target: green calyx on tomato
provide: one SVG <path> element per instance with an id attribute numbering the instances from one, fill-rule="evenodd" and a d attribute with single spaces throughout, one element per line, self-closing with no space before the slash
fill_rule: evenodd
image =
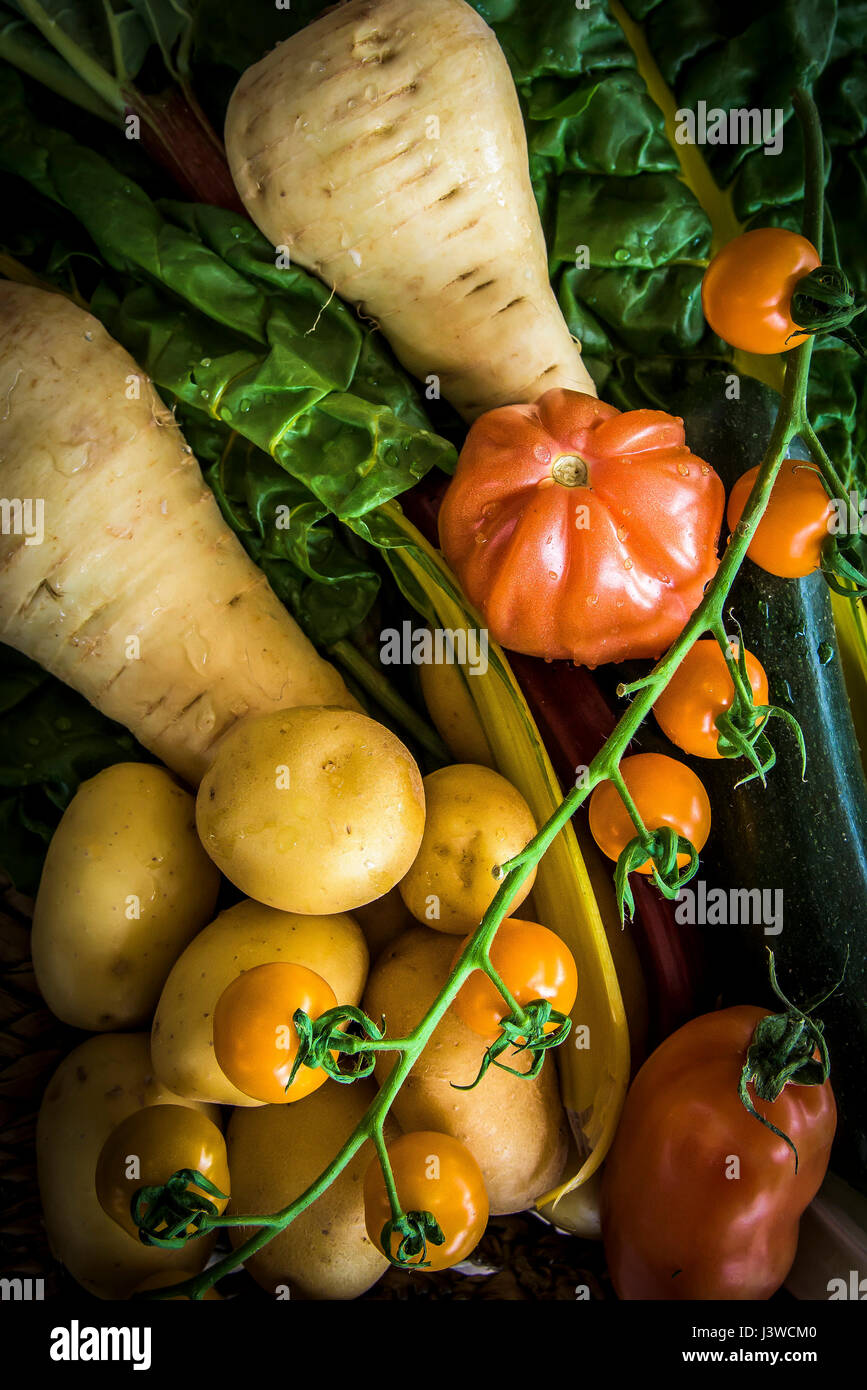
<path id="1" fill-rule="evenodd" d="M 832 265 L 820 265 L 802 278 L 797 284 L 791 299 L 792 315 L 798 327 L 794 335 L 798 340 L 805 335 L 832 333 L 853 348 L 862 356 L 867 356 L 867 352 L 859 337 L 848 325 L 867 308 L 862 296 L 854 291 L 844 270 Z"/>
<path id="2" fill-rule="evenodd" d="M 369 1043 L 384 1043 L 384 1018 L 380 1027 L 357 1006 L 345 1004 L 329 1010 L 314 1019 L 300 1009 L 295 1012 L 292 1020 L 300 1042 L 286 1087 L 292 1085 L 302 1066 L 315 1070 L 322 1068 L 332 1080 L 346 1084 L 373 1074 L 376 1056 Z"/>
<path id="3" fill-rule="evenodd" d="M 617 860 L 614 876 L 615 889 L 622 924 L 627 913 L 631 917 L 634 911 L 634 896 L 628 880 L 631 872 L 640 871 L 649 860 L 652 864 L 652 877 L 654 885 L 668 899 L 676 898 L 681 888 L 693 878 L 699 867 L 698 853 L 691 841 L 666 825 L 636 837 L 628 843 Z"/>
<path id="4" fill-rule="evenodd" d="M 783 708 L 767 703 L 756 705 L 747 662 L 748 657 L 739 624 L 735 620 L 740 640 L 730 644 L 726 656 L 733 680 L 735 694 L 731 705 L 717 715 L 714 722 L 719 732 L 717 749 L 721 757 L 729 758 L 746 757 L 755 769 L 736 784 L 743 785 L 758 777 L 765 786 L 767 773 L 776 765 L 776 752 L 767 735 L 767 726 L 772 718 L 780 718 L 796 737 L 802 760 L 802 779 L 806 773 L 806 745 L 801 727 L 795 716 Z"/>
<path id="5" fill-rule="evenodd" d="M 132 1200 L 130 1208 L 133 1222 L 139 1229 L 139 1236 L 142 1243 L 168 1249 L 182 1248 L 188 1240 L 204 1233 L 211 1225 L 211 1218 L 219 1218 L 221 1207 L 208 1198 L 213 1197 L 224 1203 L 227 1195 L 200 1172 L 189 1169 L 176 1171 L 163 1185 L 139 1188 Z"/>
<path id="6" fill-rule="evenodd" d="M 681 419 L 657 410 L 620 411 L 590 395 L 554 388 L 534 403 L 502 407 L 482 415 L 471 428 L 438 516 L 441 546 L 470 602 L 482 612 L 492 636 L 506 647 L 525 654 L 589 665 L 660 655 L 674 641 L 699 603 L 718 566 L 717 543 L 724 505 L 723 485 L 709 465 L 689 451 Z"/>
<path id="7" fill-rule="evenodd" d="M 757 1025 L 748 1050 L 739 1085 L 741 1103 L 751 1115 L 789 1145 L 795 1157 L 795 1172 L 798 1172 L 799 1159 L 797 1147 L 787 1134 L 758 1112 L 750 1097 L 748 1087 L 751 1083 L 759 1100 L 771 1103 L 777 1100 L 788 1084 L 807 1086 L 824 1085 L 830 1074 L 830 1060 L 822 1022 L 811 1018 L 811 1013 L 835 993 L 842 983 L 842 978 L 826 993 L 802 1010 L 791 1003 L 779 988 L 773 951 L 769 950 L 770 981 L 775 994 L 786 1005 L 785 1012 L 763 1017 Z"/>
<path id="8" fill-rule="evenodd" d="M 528 1003 L 522 1007 L 522 1018 L 511 1015 L 501 1019 L 499 1024 L 500 1034 L 486 1049 L 474 1081 L 466 1085 L 450 1082 L 453 1089 L 468 1091 L 477 1087 L 491 1064 L 522 1079 L 532 1080 L 540 1074 L 547 1051 L 562 1044 L 568 1037 L 572 1023 L 567 1015 L 554 1009 L 549 1000 L 539 999 Z M 529 1052 L 534 1060 L 527 1071 L 511 1067 L 497 1059 L 510 1047 L 514 1053 Z"/>
<path id="9" fill-rule="evenodd" d="M 383 1252 L 391 1250 L 390 1262 L 398 1268 L 430 1269 L 431 1265 L 428 1255 L 428 1244 L 441 1248 L 445 1243 L 445 1234 L 433 1214 L 425 1210 L 404 1212 L 386 1221 L 380 1233 L 379 1242 Z"/>

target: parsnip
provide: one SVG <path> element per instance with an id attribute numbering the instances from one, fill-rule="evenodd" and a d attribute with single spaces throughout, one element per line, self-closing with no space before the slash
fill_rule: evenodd
<path id="1" fill-rule="evenodd" d="M 548 282 L 546 249 L 529 176 L 526 140 L 517 97 L 506 60 L 491 29 L 463 0 L 349 0 L 287 40 L 244 74 L 231 99 L 226 122 L 226 146 L 237 189 L 252 218 L 269 239 L 378 321 L 404 366 L 419 378 L 438 377 L 440 390 L 468 420 L 500 404 L 532 401 L 555 385 L 596 393 Z"/>
<path id="2" fill-rule="evenodd" d="M 22 502 L 18 526 L 13 504 L 0 538 L 0 637 L 78 690 L 101 711 L 126 725 L 141 743 L 192 784 L 201 780 L 216 740 L 242 715 L 302 705 L 355 705 L 337 672 L 319 657 L 225 523 L 173 418 L 146 377 L 97 320 L 60 295 L 0 281 L 0 494 L 10 504 Z"/>

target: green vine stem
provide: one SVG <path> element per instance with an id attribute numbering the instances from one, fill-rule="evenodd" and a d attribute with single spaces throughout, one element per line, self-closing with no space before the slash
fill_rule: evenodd
<path id="1" fill-rule="evenodd" d="M 398 1092 L 469 974 L 478 968 L 490 974 L 489 949 L 520 884 L 599 783 L 609 780 L 618 784 L 620 763 L 637 731 L 688 652 L 703 635 L 723 632 L 725 603 L 793 438 L 800 433 L 809 439 L 812 433 L 806 415 L 806 392 L 814 338 L 810 337 L 787 353 L 781 401 L 772 434 L 746 507 L 703 599 L 672 646 L 645 678 L 620 691 L 633 697 L 604 746 L 595 757 L 580 785 L 576 785 L 524 849 L 501 867 L 497 892 L 481 923 L 457 959 L 449 977 L 424 1017 L 399 1046 L 399 1058 L 354 1132 L 315 1181 L 282 1210 L 267 1217 L 246 1217 L 244 1223 L 261 1227 L 223 1259 L 183 1283 L 149 1292 L 147 1298 L 162 1299 L 183 1296 L 196 1300 L 228 1273 L 239 1267 L 296 1218 L 326 1190 L 369 1139 L 377 1150 L 382 1144 L 383 1125 Z M 810 94 L 800 89 L 794 96 L 794 105 L 805 135 L 805 197 L 804 234 L 821 253 L 824 181 L 822 135 L 818 115 Z M 222 1217 L 213 1224 L 226 1224 Z"/>
<path id="2" fill-rule="evenodd" d="M 733 640 L 727 632 L 722 616 L 712 624 L 712 631 L 726 661 L 736 694 L 746 704 L 753 704 L 752 690 L 748 682 L 744 680 L 733 647 Z M 740 647 L 744 646 L 740 634 L 738 640 Z"/>
<path id="3" fill-rule="evenodd" d="M 520 1026 L 526 1026 L 528 1021 L 526 1012 L 517 1001 L 491 962 L 489 955 L 486 955 L 484 966 L 485 971 L 509 1007 L 511 1020 Z"/>
<path id="4" fill-rule="evenodd" d="M 612 771 L 609 779 L 616 788 L 621 799 L 636 829 L 637 836 L 644 848 L 646 848 L 648 857 L 652 857 L 653 844 L 651 835 L 645 824 L 623 777 L 619 765 Z"/>

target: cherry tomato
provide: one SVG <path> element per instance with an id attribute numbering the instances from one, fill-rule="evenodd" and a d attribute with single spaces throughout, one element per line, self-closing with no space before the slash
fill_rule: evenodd
<path id="1" fill-rule="evenodd" d="M 759 354 L 773 354 L 789 350 L 805 340 L 803 334 L 789 340 L 798 327 L 791 318 L 791 299 L 798 281 L 820 265 L 821 260 L 812 244 L 801 235 L 781 228 L 763 228 L 747 232 L 735 238 L 720 250 L 709 265 L 702 282 L 702 301 L 705 317 L 715 333 L 733 347 Z"/>
<path id="2" fill-rule="evenodd" d="M 429 1242 L 425 1258 L 428 1268 L 433 1271 L 448 1268 L 466 1258 L 478 1243 L 485 1229 L 489 1212 L 488 1198 L 483 1178 L 476 1160 L 466 1147 L 451 1136 L 435 1132 L 418 1131 L 403 1134 L 387 1148 L 401 1206 L 404 1211 L 428 1211 L 435 1217 L 445 1235 L 445 1244 L 437 1246 Z M 364 1180 L 365 1222 L 370 1241 L 384 1252 L 381 1234 L 392 1215 L 379 1158 L 371 1162 Z M 392 1254 L 398 1250 L 400 1236 L 392 1234 Z"/>
<path id="3" fill-rule="evenodd" d="M 753 534 L 747 552 L 750 559 L 767 572 L 781 578 L 798 578 L 807 576 L 819 568 L 823 546 L 829 535 L 829 524 L 834 514 L 834 508 L 820 478 L 811 466 L 797 460 L 785 460 L 775 481 L 767 507 Z M 727 507 L 727 522 L 733 532 L 741 517 L 758 473 L 758 468 L 753 468 L 743 475 L 732 488 Z"/>
<path id="4" fill-rule="evenodd" d="M 228 1202 L 230 1182 L 225 1141 L 218 1127 L 202 1112 L 186 1106 L 166 1104 L 145 1107 L 131 1114 L 112 1131 L 100 1152 L 95 1173 L 96 1194 L 104 1211 L 138 1242 L 139 1230 L 132 1218 L 131 1203 L 140 1188 L 163 1185 L 177 1170 L 188 1169 L 201 1173 L 226 1196 L 220 1199 L 190 1184 L 187 1190 L 198 1191 L 222 1213 Z"/>
<path id="5" fill-rule="evenodd" d="M 631 1086 L 603 1175 L 601 1213 L 608 1268 L 619 1297 L 629 1300 L 765 1300 L 782 1284 L 795 1256 L 799 1219 L 825 1177 L 836 1123 L 836 1105 L 829 1081 L 814 1085 L 788 1084 L 774 1103 L 759 1101 L 750 1082 L 751 1100 L 760 1113 L 791 1138 L 798 1152 L 798 1171 L 789 1145 L 748 1113 L 737 1094 L 741 1073 L 756 1026 L 769 1012 L 754 1006 L 736 1006 L 695 1018 L 669 1036 L 645 1062 Z"/>
<path id="6" fill-rule="evenodd" d="M 500 925 L 490 950 L 491 963 L 519 1004 L 524 1005 L 538 999 L 549 1000 L 556 1011 L 568 1015 L 577 997 L 578 982 L 575 961 L 567 946 L 554 932 L 535 922 L 511 918 Z M 498 1036 L 500 1021 L 510 1013 L 509 1006 L 485 972 L 478 970 L 472 973 L 461 988 L 454 1002 L 455 1011 L 466 1025 L 490 1041 Z M 467 945 L 468 936 L 462 943 L 457 954 Z M 548 1024 L 545 1031 L 551 1031 L 556 1025 Z"/>
<path id="7" fill-rule="evenodd" d="M 333 990 L 321 976 L 304 966 L 280 962 L 260 965 L 245 971 L 229 984 L 220 996 L 214 1012 L 214 1049 L 217 1062 L 230 1081 L 244 1093 L 258 1100 L 271 1103 L 294 1102 L 312 1093 L 328 1078 L 324 1069 L 301 1066 L 289 1090 L 285 1088 L 298 1050 L 298 1036 L 292 1019 L 299 1008 L 314 1020 L 337 1004 Z"/>
<path id="8" fill-rule="evenodd" d="M 662 730 L 672 742 L 689 754 L 699 757 L 719 759 L 718 742 L 719 732 L 715 724 L 716 717 L 730 707 L 734 699 L 734 684 L 720 646 L 714 638 L 697 642 L 686 655 L 666 688 L 654 704 L 654 714 Z M 764 668 L 748 650 L 745 654 L 746 667 L 755 705 L 768 704 L 768 685 Z M 736 641 L 731 643 L 733 654 L 737 657 L 738 645 Z"/>
<path id="9" fill-rule="evenodd" d="M 717 542 L 724 506 L 724 488 L 714 471 L 687 448 L 682 419 L 650 409 L 620 412 L 590 395 L 554 388 L 533 404 L 505 406 L 483 415 L 472 425 L 438 517 L 441 546 L 471 602 L 482 612 L 493 636 L 512 651 L 548 658 L 566 658 L 587 666 L 661 654 L 680 632 L 717 568 Z"/>
<path id="10" fill-rule="evenodd" d="M 690 842 L 698 852 L 703 848 L 709 834 L 711 813 L 709 800 L 700 779 L 684 764 L 665 755 L 646 753 L 623 758 L 620 770 L 630 794 L 647 828 L 653 830 L 669 825 Z M 625 806 L 612 783 L 607 781 L 595 787 L 590 800 L 590 829 L 596 843 L 609 858 L 616 861 L 626 845 L 636 837 L 637 832 Z M 652 862 L 648 860 L 635 871 L 645 874 L 652 873 Z M 682 853 L 678 857 L 678 864 L 683 868 L 688 862 L 688 856 Z"/>

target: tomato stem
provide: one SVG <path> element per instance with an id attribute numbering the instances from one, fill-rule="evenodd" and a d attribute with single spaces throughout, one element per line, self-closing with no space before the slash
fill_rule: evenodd
<path id="1" fill-rule="evenodd" d="M 772 989 L 785 1006 L 785 1012 L 764 1017 L 758 1023 L 749 1046 L 739 1085 L 740 1099 L 749 1113 L 788 1145 L 794 1154 L 796 1174 L 799 1162 L 797 1148 L 789 1137 L 756 1109 L 748 1090 L 751 1084 L 757 1098 L 769 1103 L 775 1102 L 788 1084 L 803 1085 L 823 1085 L 830 1075 L 830 1061 L 822 1023 L 811 1017 L 811 1011 L 825 1002 L 842 985 L 842 978 L 822 997 L 804 1009 L 792 1004 L 782 992 L 778 984 L 773 951 L 769 950 L 769 970 Z"/>
<path id="2" fill-rule="evenodd" d="M 652 838 L 631 795 L 619 766 L 612 773 L 609 779 L 615 787 L 635 827 L 643 846 L 647 846 L 649 854 L 652 846 Z"/>
<path id="3" fill-rule="evenodd" d="M 485 972 L 491 980 L 509 1007 L 510 1014 L 519 1024 L 526 1024 L 527 1016 L 524 1010 L 515 998 L 491 962 L 488 954 L 486 953 L 484 966 Z"/>

